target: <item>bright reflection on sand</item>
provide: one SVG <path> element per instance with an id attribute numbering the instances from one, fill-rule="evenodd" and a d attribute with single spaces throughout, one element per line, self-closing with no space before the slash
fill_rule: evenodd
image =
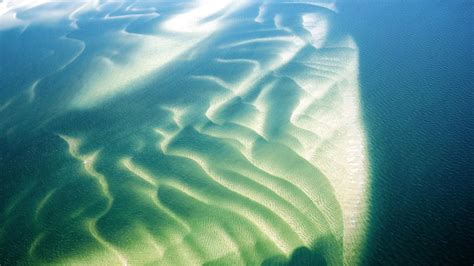
<path id="1" fill-rule="evenodd" d="M 131 42 L 132 53 L 127 55 L 128 63 L 117 65 L 106 57 L 98 57 L 92 67 L 94 73 L 72 102 L 72 108 L 86 108 L 93 107 L 117 95 L 134 89 L 133 82 L 145 79 L 160 68 L 173 61 L 205 39 L 218 28 L 222 21 L 237 5 L 232 1 L 203 1 L 193 4 L 191 9 L 170 18 L 160 24 L 162 29 L 170 33 L 163 33 L 157 32 L 152 36 L 133 34 L 129 32 L 124 28 L 111 36 L 111 40 L 123 43 Z"/>
<path id="2" fill-rule="evenodd" d="M 229 0 L 216 1 L 212 0 L 200 0 L 193 4 L 193 8 L 190 10 L 177 15 L 164 22 L 162 27 L 166 30 L 174 32 L 179 32 L 197 34 L 205 34 L 216 30 L 219 25 L 219 20 L 232 9 L 232 6 L 236 6 L 235 1 Z M 218 15 L 216 18 L 206 21 L 208 17 Z"/>

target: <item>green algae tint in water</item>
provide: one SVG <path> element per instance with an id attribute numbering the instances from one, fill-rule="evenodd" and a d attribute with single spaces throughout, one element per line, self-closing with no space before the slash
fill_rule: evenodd
<path id="1" fill-rule="evenodd" d="M 365 234 L 368 178 L 365 138 L 360 117 L 358 74 L 358 46 L 351 36 L 335 23 L 339 17 L 335 3 L 313 1 L 303 2 L 213 1 L 179 2 L 120 1 L 36 2 L 3 2 L 0 24 L 2 72 L 0 81 L 1 201 L 1 264 L 184 265 L 250 265 L 300 264 L 357 265 Z"/>

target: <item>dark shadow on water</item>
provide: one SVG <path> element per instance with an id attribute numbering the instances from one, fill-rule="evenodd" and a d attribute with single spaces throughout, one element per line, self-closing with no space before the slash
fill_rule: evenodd
<path id="1" fill-rule="evenodd" d="M 326 266 L 327 264 L 326 260 L 323 254 L 322 254 L 316 250 L 312 250 L 306 247 L 299 247 L 291 255 L 290 259 L 286 259 L 286 257 L 282 256 L 278 256 L 270 258 L 264 261 L 261 265 L 264 266 L 284 266 L 309 265 Z"/>
<path id="2" fill-rule="evenodd" d="M 261 265 L 264 266 L 297 266 L 308 265 L 315 266 L 338 265 L 343 265 L 342 246 L 342 242 L 337 240 L 332 236 L 324 236 L 317 239 L 311 247 L 306 247 L 304 246 L 296 248 L 288 258 L 284 256 L 275 256 L 264 260 Z"/>

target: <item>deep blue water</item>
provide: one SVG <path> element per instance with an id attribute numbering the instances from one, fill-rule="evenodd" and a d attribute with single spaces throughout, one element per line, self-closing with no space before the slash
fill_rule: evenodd
<path id="1" fill-rule="evenodd" d="M 470 265 L 474 262 L 473 207 L 474 170 L 473 165 L 474 108 L 473 87 L 473 6 L 473 1 L 386 1 L 382 3 L 373 1 L 356 2 L 340 5 L 343 22 L 357 41 L 360 51 L 360 68 L 361 90 L 373 172 L 372 180 L 371 221 L 365 259 L 367 265 Z"/>

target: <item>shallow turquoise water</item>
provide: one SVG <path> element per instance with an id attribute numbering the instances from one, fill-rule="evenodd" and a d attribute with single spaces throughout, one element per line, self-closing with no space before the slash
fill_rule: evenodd
<path id="1" fill-rule="evenodd" d="M 0 252 L 4 264 L 181 265 L 254 265 L 307 264 L 352 265 L 359 261 L 365 237 L 369 172 L 364 131 L 359 104 L 358 49 L 350 34 L 336 24 L 338 16 L 333 3 L 227 2 L 95 2 L 55 2 L 38 5 L 6 2 L 0 26 L 2 70 L 0 113 L 1 143 L 0 169 L 2 173 Z"/>

